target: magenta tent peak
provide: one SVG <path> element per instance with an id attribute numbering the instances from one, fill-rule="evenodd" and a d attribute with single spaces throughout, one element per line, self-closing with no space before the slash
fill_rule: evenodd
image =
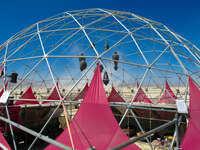
<path id="1" fill-rule="evenodd" d="M 133 102 L 141 102 L 153 104 L 153 103 L 147 96 L 141 87 L 140 87 L 137 94 L 134 99 Z M 138 87 L 138 82 L 137 85 Z"/>
<path id="2" fill-rule="evenodd" d="M 59 85 L 58 82 L 55 84 L 58 84 L 54 87 L 51 93 L 47 99 L 48 100 L 60 100 L 59 94 L 56 88 L 57 85 L 58 90 L 59 89 Z M 45 103 L 49 103 L 47 102 L 42 102 Z M 62 94 L 61 97 L 63 97 Z M 61 92 L 60 93 L 61 95 Z"/>
<path id="3" fill-rule="evenodd" d="M 124 100 L 120 95 L 115 89 L 113 86 L 109 96 L 108 97 L 108 102 L 126 102 Z"/>
<path id="4" fill-rule="evenodd" d="M 76 96 L 74 100 L 76 101 L 81 99 L 85 99 L 84 98 L 89 87 L 88 88 L 88 84 L 87 82 L 85 86 L 80 93 Z"/>
<path id="5" fill-rule="evenodd" d="M 129 139 L 127 135 L 123 132 L 115 119 L 108 102 L 106 96 L 101 76 L 100 70 L 98 65 L 88 90 L 84 99 L 80 106 L 78 111 L 70 123 L 70 127 L 74 145 L 75 149 L 82 150 L 88 149 L 92 146 L 99 150 L 105 150 L 111 148 L 128 141 Z M 57 141 L 72 147 L 69 137 L 69 134 L 66 128 L 56 140 Z M 132 150 L 137 150 L 141 149 L 134 144 L 133 144 L 123 149 Z M 58 148 L 51 144 L 45 150 L 58 150 Z"/>
<path id="6" fill-rule="evenodd" d="M 199 150 L 200 148 L 200 116 L 199 118 L 200 110 L 200 91 L 196 85 L 195 84 L 189 76 L 189 81 L 190 99 L 189 112 L 190 116 L 187 130 L 186 131 L 185 135 L 182 141 L 181 146 L 182 150 Z"/>
<path id="7" fill-rule="evenodd" d="M 35 101 L 18 101 L 14 104 L 16 105 L 29 104 L 39 104 L 38 101 L 36 101 L 37 98 L 35 96 L 32 90 L 32 87 L 30 86 L 19 99 L 32 99 Z"/>
<path id="8" fill-rule="evenodd" d="M 163 94 L 158 102 L 159 103 L 164 103 L 175 104 L 175 102 L 172 98 L 173 96 L 174 99 L 178 99 L 177 98 L 171 89 L 167 81 L 166 80 L 165 89 L 165 90 Z"/>

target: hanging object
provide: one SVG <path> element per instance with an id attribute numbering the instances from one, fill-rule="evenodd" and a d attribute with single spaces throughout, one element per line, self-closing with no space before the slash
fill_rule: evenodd
<path id="1" fill-rule="evenodd" d="M 104 71 L 102 70 L 104 69 L 102 64 L 99 65 L 100 69 L 100 72 Z"/>
<path id="2" fill-rule="evenodd" d="M 109 46 L 107 42 L 105 46 L 105 51 L 109 49 Z"/>
<path id="3" fill-rule="evenodd" d="M 17 80 L 18 74 L 15 72 L 10 75 L 11 79 L 11 81 L 9 82 L 13 83 L 17 83 Z"/>
<path id="4" fill-rule="evenodd" d="M 105 70 L 103 78 L 103 82 L 106 86 L 109 82 L 109 77 L 107 72 Z"/>
<path id="5" fill-rule="evenodd" d="M 87 66 L 86 59 L 83 57 L 80 56 L 84 56 L 84 53 L 81 53 L 79 58 L 80 68 L 81 72 L 82 71 L 87 68 Z"/>
<path id="6" fill-rule="evenodd" d="M 87 68 L 87 63 L 85 61 L 81 61 L 80 64 L 80 70 L 82 71 Z"/>
<path id="7" fill-rule="evenodd" d="M 84 61 L 85 61 L 85 58 L 80 56 L 84 56 L 84 53 L 81 53 L 79 58 L 79 62 Z"/>
<path id="8" fill-rule="evenodd" d="M 114 70 L 117 70 L 118 68 L 118 62 L 117 61 L 119 60 L 119 56 L 117 52 L 114 52 L 113 56 L 112 54 L 112 59 L 114 62 Z"/>

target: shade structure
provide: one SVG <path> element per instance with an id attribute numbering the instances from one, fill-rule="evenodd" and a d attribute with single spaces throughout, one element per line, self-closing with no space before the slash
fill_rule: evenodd
<path id="1" fill-rule="evenodd" d="M 57 85 L 58 90 L 59 89 L 59 85 L 58 82 L 55 84 L 58 84 L 54 87 L 51 93 L 47 99 L 48 100 L 60 100 L 59 94 L 56 88 Z M 47 102 L 42 102 L 45 103 L 49 103 Z M 63 97 L 62 94 L 61 97 Z M 61 92 L 60 93 L 61 95 Z"/>
<path id="2" fill-rule="evenodd" d="M 177 99 L 177 98 L 171 89 L 167 81 L 166 80 L 165 86 L 165 90 L 163 94 L 158 102 L 159 103 L 164 103 L 175 104 L 175 100 L 174 102 L 173 98 L 176 99 Z"/>
<path id="3" fill-rule="evenodd" d="M 4 87 L 3 87 L 0 93 L 0 98 L 2 96 L 4 91 Z M 5 86 L 5 90 L 6 88 L 7 90 L 8 82 L 6 82 Z"/>
<path id="4" fill-rule="evenodd" d="M 0 131 L 0 146 L 1 144 L 0 149 L 0 150 L 4 150 L 2 149 L 1 148 L 8 148 L 6 149 L 11 150 L 10 146 L 9 145 L 4 137 Z"/>
<path id="5" fill-rule="evenodd" d="M 76 101 L 84 98 L 88 89 L 88 84 L 87 82 L 85 86 L 82 90 L 74 99 Z"/>
<path id="6" fill-rule="evenodd" d="M 108 101 L 107 101 L 105 92 L 102 81 L 101 76 L 100 70 L 98 65 L 88 90 L 84 99 L 80 106 L 78 111 L 70 123 L 70 127 L 74 144 L 75 149 L 87 149 L 93 146 L 99 150 L 104 150 L 118 145 L 129 140 L 129 139 L 121 129 L 114 117 L 110 108 Z M 57 141 L 67 145 L 71 146 L 67 129 L 66 128 L 56 140 Z M 140 149 L 134 143 L 125 149 L 137 150 Z M 60 148 L 58 148 L 51 144 L 45 150 L 56 150 Z"/>
<path id="7" fill-rule="evenodd" d="M 187 130 L 186 131 L 185 135 L 182 141 L 181 146 L 182 150 L 199 150 L 200 146 L 200 120 L 199 116 L 200 112 L 200 101 L 199 99 L 200 95 L 200 91 L 191 78 L 189 76 L 189 81 L 190 99 L 189 112 L 190 116 Z"/>
<path id="8" fill-rule="evenodd" d="M 133 101 L 134 102 L 141 102 L 146 103 L 153 104 L 153 103 L 147 96 L 141 87 L 140 87 L 137 94 L 136 95 Z M 153 116 L 152 112 L 148 110 L 138 109 L 133 109 L 134 113 L 139 117 L 144 118 L 149 118 L 153 117 Z M 137 87 L 139 87 L 139 85 L 137 82 Z"/>
<path id="9" fill-rule="evenodd" d="M 37 100 L 36 102 L 36 98 L 32 90 L 32 87 L 30 86 L 19 99 L 33 99 L 33 101 L 18 101 L 14 104 L 16 105 L 31 104 L 39 104 Z"/>
<path id="10" fill-rule="evenodd" d="M 126 102 L 124 100 L 120 95 L 115 89 L 112 85 L 112 89 L 110 95 L 108 97 L 108 102 Z"/>
<path id="11" fill-rule="evenodd" d="M 140 87 L 137 94 L 134 99 L 133 102 L 141 102 L 153 104 L 153 103 L 147 96 L 141 87 Z"/>

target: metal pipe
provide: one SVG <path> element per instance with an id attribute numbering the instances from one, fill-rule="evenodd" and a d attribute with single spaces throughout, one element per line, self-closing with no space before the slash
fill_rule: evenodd
<path id="1" fill-rule="evenodd" d="M 135 114 L 132 109 L 130 111 L 134 118 L 138 126 L 143 134 L 145 133 L 142 127 Z M 146 141 L 147 141 L 151 149 L 152 150 L 154 149 L 151 143 L 148 138 L 149 137 L 146 137 Z"/>
<path id="2" fill-rule="evenodd" d="M 179 114 L 175 114 L 177 115 L 175 116 L 177 121 L 176 122 L 175 126 L 176 124 L 175 128 L 176 136 L 176 149 L 179 150 L 180 148 L 180 143 L 179 130 L 179 126 L 181 122 L 182 118 L 182 114 L 181 117 Z"/>
<path id="3" fill-rule="evenodd" d="M 108 150 L 119 150 L 128 146 L 143 138 L 147 137 L 154 133 L 158 132 L 163 129 L 167 128 L 167 127 L 176 123 L 177 122 L 177 118 L 176 118 L 171 121 L 169 121 L 169 122 L 162 125 L 156 128 L 151 130 L 140 136 L 133 139 L 130 139 L 129 141 L 119 145 L 113 148 L 112 148 Z"/>
<path id="4" fill-rule="evenodd" d="M 10 121 L 10 120 L 0 116 L 0 120 L 1 120 L 10 124 L 30 134 L 37 137 L 46 142 L 54 145 L 62 149 L 67 150 L 71 150 L 73 149 L 69 147 L 54 140 L 36 132 L 21 125 L 12 121 Z"/>

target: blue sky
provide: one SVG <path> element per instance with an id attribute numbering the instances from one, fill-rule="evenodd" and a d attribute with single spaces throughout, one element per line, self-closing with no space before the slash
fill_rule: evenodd
<path id="1" fill-rule="evenodd" d="M 144 17 L 163 23 L 173 30 L 189 40 L 195 44 L 200 48 L 200 1 L 196 0 L 133 0 L 73 0 L 5 0 L 1 1 L 0 8 L 0 45 L 4 42 L 11 36 L 17 32 L 31 25 L 40 20 L 42 20 L 67 10 L 73 10 L 91 8 L 102 8 L 120 10 L 125 11 L 129 11 Z"/>

